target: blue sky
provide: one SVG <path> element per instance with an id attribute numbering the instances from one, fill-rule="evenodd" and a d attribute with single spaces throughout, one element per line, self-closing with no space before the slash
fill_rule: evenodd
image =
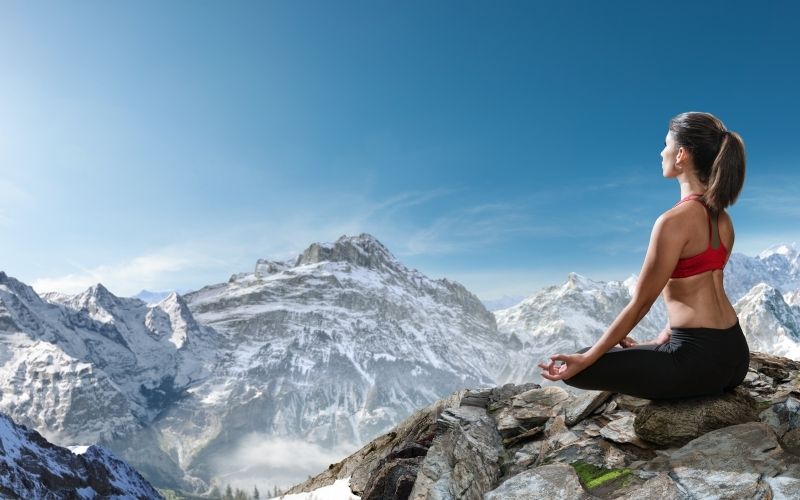
<path id="1" fill-rule="evenodd" d="M 796 62 L 800 41 L 795 24 L 800 10 L 794 2 L 496 2 L 349 1 L 291 2 L 2 2 L 0 16 L 0 269 L 38 289 L 77 292 L 99 281 L 120 296 L 144 289 L 195 289 L 252 269 L 257 258 L 289 259 L 312 243 L 368 231 L 405 263 L 433 278 L 457 279 L 484 300 L 528 294 L 545 285 L 561 283 L 572 270 L 597 280 L 622 279 L 640 270 L 653 221 L 679 199 L 677 180 L 662 178 L 660 154 L 669 118 L 683 111 L 711 111 L 746 140 L 748 176 L 738 202 L 729 209 L 736 227 L 735 251 L 753 255 L 773 244 L 800 240 L 798 125 L 800 76 Z"/>

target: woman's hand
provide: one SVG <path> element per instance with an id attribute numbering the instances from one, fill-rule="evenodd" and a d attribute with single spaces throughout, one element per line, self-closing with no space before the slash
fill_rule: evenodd
<path id="1" fill-rule="evenodd" d="M 636 345 L 639 343 L 634 339 L 627 336 L 618 343 L 624 348 L 628 348 Z"/>
<path id="2" fill-rule="evenodd" d="M 559 354 L 550 356 L 551 360 L 548 364 L 539 363 L 538 366 L 547 371 L 541 372 L 541 376 L 549 380 L 556 381 L 564 379 L 568 379 L 580 372 L 592 364 L 583 352 L 569 355 Z M 564 363 L 557 366 L 555 364 L 556 360 L 564 361 Z"/>
<path id="3" fill-rule="evenodd" d="M 671 329 L 665 329 L 660 332 L 660 333 L 657 338 L 652 342 L 659 345 L 662 345 L 670 341 L 671 335 Z"/>

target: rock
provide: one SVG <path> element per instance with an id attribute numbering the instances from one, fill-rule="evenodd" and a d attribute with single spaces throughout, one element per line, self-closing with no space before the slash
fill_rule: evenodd
<path id="1" fill-rule="evenodd" d="M 631 412 L 636 413 L 642 408 L 648 405 L 651 400 L 632 396 L 624 394 L 615 394 L 614 399 L 619 407 Z"/>
<path id="2" fill-rule="evenodd" d="M 800 492 L 800 459 L 784 451 L 779 445 L 774 431 L 764 422 L 749 422 L 717 429 L 692 440 L 679 449 L 664 451 L 645 466 L 649 470 L 670 471 L 670 475 L 693 498 L 782 498 L 798 498 Z"/>
<path id="3" fill-rule="evenodd" d="M 607 439 L 619 443 L 630 443 L 643 448 L 648 448 L 649 446 L 639 438 L 634 430 L 634 421 L 637 415 L 631 414 L 627 414 L 610 422 L 605 426 L 600 429 L 600 434 Z"/>
<path id="4" fill-rule="evenodd" d="M 780 443 L 783 448 L 790 453 L 800 456 L 800 428 L 796 428 L 786 432 L 780 439 Z"/>
<path id="5" fill-rule="evenodd" d="M 467 390 L 460 400 L 460 406 L 476 406 L 486 408 L 491 395 L 492 389 L 488 388 L 489 389 Z"/>
<path id="6" fill-rule="evenodd" d="M 441 414 L 446 415 L 446 431 L 436 436 L 420 466 L 416 481 L 409 497 L 413 500 L 421 500 L 430 498 L 447 499 L 482 499 L 484 494 L 493 488 L 500 476 L 500 458 L 504 450 L 494 421 L 483 408 L 471 406 L 448 408 Z"/>
<path id="7" fill-rule="evenodd" d="M 760 413 L 759 416 L 761 420 L 771 426 L 778 436 L 782 437 L 786 432 L 800 427 L 800 401 L 792 397 L 788 397 L 785 401 L 774 404 Z"/>
<path id="8" fill-rule="evenodd" d="M 526 500 L 534 498 L 575 499 L 590 498 L 583 488 L 574 469 L 570 466 L 565 464 L 550 464 L 526 470 L 506 480 L 496 488 L 485 495 L 484 500 Z"/>
<path id="9" fill-rule="evenodd" d="M 682 499 L 688 497 L 682 493 L 674 482 L 667 473 L 659 473 L 658 475 L 648 480 L 639 487 L 622 496 L 615 498 L 618 500 L 640 500 L 663 499 Z"/>
<path id="10" fill-rule="evenodd" d="M 423 458 L 422 456 L 410 458 L 395 458 L 387 460 L 378 467 L 375 475 L 369 480 L 360 500 L 376 500 L 402 498 L 408 498 L 416 480 L 419 465 Z"/>
<path id="11" fill-rule="evenodd" d="M 530 407 L 533 405 L 550 408 L 557 412 L 562 406 L 561 404 L 569 400 L 573 396 L 563 388 L 556 386 L 548 386 L 543 388 L 532 389 L 516 395 L 511 398 L 511 405 L 515 407 Z"/>
<path id="12" fill-rule="evenodd" d="M 540 427 L 535 427 L 522 433 L 508 438 L 504 438 L 502 442 L 505 447 L 510 447 L 515 445 L 523 441 L 531 439 L 539 434 L 544 428 L 544 426 L 538 426 Z"/>
<path id="13" fill-rule="evenodd" d="M 608 399 L 612 392 L 608 391 L 588 391 L 570 402 L 565 408 L 566 425 L 570 426 L 574 425 L 591 413 Z"/>
<path id="14" fill-rule="evenodd" d="M 418 410 L 398 424 L 393 430 L 377 437 L 349 456 L 317 475 L 290 488 L 286 493 L 296 493 L 313 490 L 332 484 L 338 479 L 350 477 L 350 487 L 353 493 L 360 496 L 369 489 L 373 491 L 377 486 L 373 484 L 380 476 L 393 477 L 390 473 L 380 470 L 384 467 L 397 467 L 387 458 L 391 455 L 402 456 L 405 450 L 422 449 L 423 454 L 427 451 L 438 431 L 438 421 L 441 414 L 445 409 L 458 404 L 465 391 L 457 391 L 447 397 L 443 398 L 424 408 Z"/>
<path id="15" fill-rule="evenodd" d="M 800 368 L 800 362 L 787 358 L 773 355 L 761 352 L 752 351 L 750 354 L 750 367 L 755 370 L 771 378 L 781 380 L 789 380 L 791 372 L 797 372 Z"/>
<path id="16" fill-rule="evenodd" d="M 736 390 L 719 396 L 707 396 L 674 400 L 654 400 L 639 411 L 634 421 L 634 430 L 639 437 L 656 444 L 664 446 L 680 446 L 699 436 L 718 428 L 758 420 L 755 401 L 741 387 Z"/>

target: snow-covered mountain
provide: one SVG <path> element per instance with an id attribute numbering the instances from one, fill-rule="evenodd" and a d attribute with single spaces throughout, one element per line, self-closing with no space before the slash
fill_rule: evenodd
<path id="1" fill-rule="evenodd" d="M 599 282 L 575 273 L 569 273 L 566 282 L 559 286 L 552 286 L 541 289 L 515 306 L 494 312 L 500 334 L 513 346 L 508 363 L 498 377 L 497 383 L 521 383 L 541 380 L 538 362 L 546 362 L 549 355 L 559 352 L 570 353 L 587 346 L 591 346 L 604 332 L 630 300 L 632 291 L 635 286 L 635 276 L 622 281 Z M 666 312 L 663 299 L 659 298 L 651 310 L 633 330 L 631 336 L 642 341 L 651 340 L 666 326 Z"/>
<path id="2" fill-rule="evenodd" d="M 753 257 L 737 253 L 731 255 L 725 269 L 724 282 L 726 292 L 733 304 L 748 293 L 752 288 L 760 283 L 766 283 L 784 293 L 795 292 L 800 289 L 800 246 L 796 243 L 774 245 Z"/>
<path id="3" fill-rule="evenodd" d="M 28 286 L 0 271 L 0 410 L 10 415 L 18 422 L 36 429 L 50 441 L 62 445 L 103 444 L 125 457 L 146 474 L 148 466 L 157 475 L 164 471 L 183 476 L 172 457 L 159 449 L 151 424 L 167 408 L 186 395 L 186 390 L 212 372 L 222 342 L 212 329 L 196 324 L 182 298 L 174 294 L 152 307 L 139 300 L 116 297 L 99 284 L 75 296 L 50 296 L 51 302 L 44 301 Z"/>
<path id="4" fill-rule="evenodd" d="M 628 302 L 638 277 L 603 283 L 572 273 L 562 285 L 543 288 L 514 306 L 491 313 L 476 296 L 451 279 L 432 280 L 400 263 L 374 236 L 343 236 L 333 243 L 314 243 L 297 257 L 284 261 L 258 259 L 252 271 L 233 274 L 227 282 L 211 285 L 182 296 L 174 292 L 156 304 L 115 296 L 99 284 L 75 296 L 47 293 L 43 301 L 29 286 L 0 273 L 0 408 L 60 444 L 102 443 L 124 457 L 155 485 L 200 491 L 215 477 L 271 477 L 287 467 L 269 457 L 291 451 L 326 457 L 323 450 L 355 448 L 388 429 L 413 411 L 461 388 L 541 381 L 536 363 L 557 351 L 570 352 L 592 344 Z M 726 271 L 726 289 L 735 304 L 752 347 L 764 345 L 790 353 L 798 331 L 795 318 L 799 294 L 796 245 L 782 245 L 751 258 L 734 253 Z M 667 323 L 661 298 L 631 335 L 641 341 L 654 337 Z M 758 287 L 757 276 L 773 287 Z"/>
<path id="5" fill-rule="evenodd" d="M 492 383 L 508 349 L 497 335 L 494 317 L 464 286 L 446 279 L 433 280 L 401 264 L 375 237 L 365 234 L 352 237 L 343 236 L 333 243 L 313 243 L 293 261 L 258 260 L 253 272 L 234 274 L 228 282 L 207 286 L 184 297 L 196 320 L 217 330 L 232 346 L 219 370 L 208 380 L 189 391 L 194 396 L 167 413 L 158 428 L 176 441 L 204 442 L 203 448 L 187 456 L 187 467 L 201 477 L 209 474 L 211 457 L 231 453 L 255 430 L 269 430 L 272 436 L 288 436 L 329 448 L 345 444 L 355 447 L 386 430 L 413 411 L 458 388 Z M 186 414 L 192 415 L 187 430 Z"/>
<path id="6" fill-rule="evenodd" d="M 779 290 L 769 285 L 762 283 L 755 286 L 734 305 L 740 320 L 741 325 L 751 349 L 793 359 L 800 360 L 800 305 L 792 305 L 787 303 Z"/>
<path id="7" fill-rule="evenodd" d="M 102 446 L 94 445 L 68 449 L 51 444 L 37 432 L 17 424 L 7 415 L 0 413 L 0 497 L 32 499 L 57 498 L 92 499 L 98 498 L 119 499 L 157 499 L 164 498 L 136 470 Z"/>
<path id="8" fill-rule="evenodd" d="M 505 362 L 508 347 L 497 333 L 494 316 L 464 286 L 447 279 L 433 280 L 403 265 L 374 237 L 364 234 L 327 243 L 314 243 L 295 259 L 283 262 L 258 260 L 252 272 L 234 274 L 228 282 L 208 286 L 182 297 L 174 293 L 154 306 L 137 299 L 116 297 L 99 284 L 76 296 L 49 295 L 51 302 L 41 300 L 31 288 L 3 274 L 0 283 L 0 342 L 4 346 L 0 367 L 0 408 L 61 443 L 106 442 L 158 486 L 190 488 L 201 487 L 193 478 L 208 480 L 242 465 L 219 460 L 254 441 L 253 434 L 294 439 L 328 448 L 346 445 L 357 447 L 419 408 L 459 388 L 492 384 Z"/>

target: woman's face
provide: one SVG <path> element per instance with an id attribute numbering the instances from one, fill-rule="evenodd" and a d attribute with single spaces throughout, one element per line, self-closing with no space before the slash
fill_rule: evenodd
<path id="1" fill-rule="evenodd" d="M 668 132 L 665 138 L 664 147 L 661 153 L 662 161 L 662 172 L 663 176 L 668 178 L 677 176 L 680 172 L 675 166 L 678 149 L 674 140 L 672 133 Z"/>

